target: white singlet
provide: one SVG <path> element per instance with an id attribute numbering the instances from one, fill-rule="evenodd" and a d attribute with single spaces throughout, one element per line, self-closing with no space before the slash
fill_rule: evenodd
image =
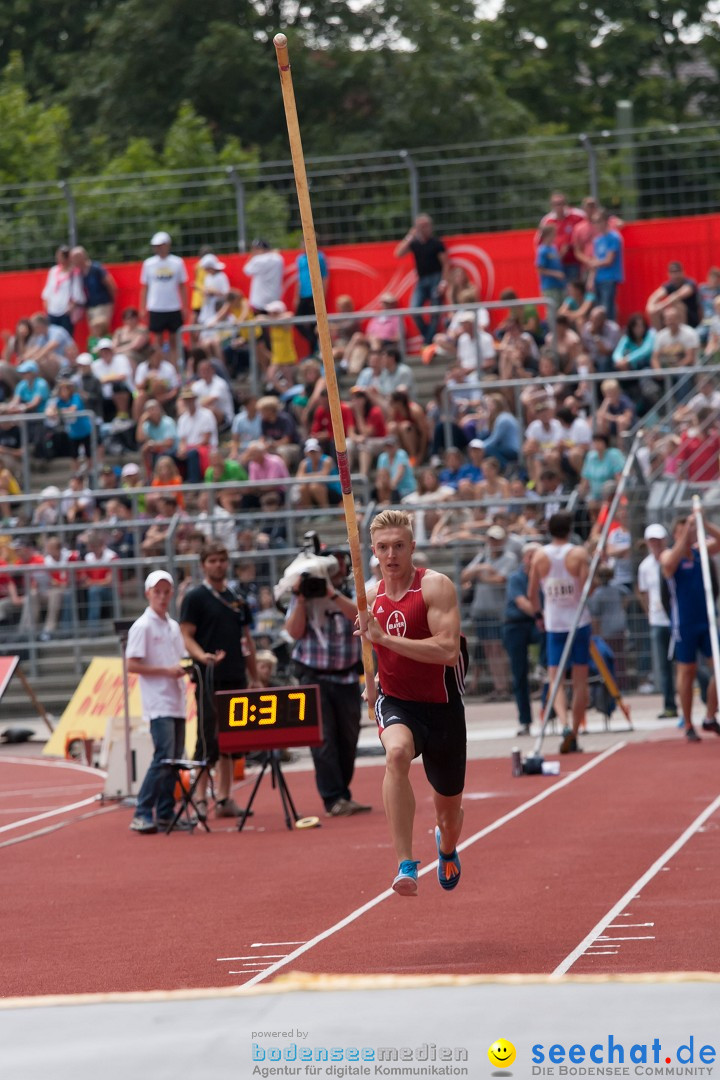
<path id="1" fill-rule="evenodd" d="M 541 580 L 541 586 L 544 596 L 544 620 L 546 631 L 567 633 L 572 627 L 582 592 L 577 578 L 568 571 L 565 562 L 567 554 L 575 546 L 569 542 L 561 546 L 550 544 L 544 546 L 543 551 L 550 561 L 549 573 Z M 578 624 L 578 629 L 591 623 L 591 615 L 585 607 Z"/>

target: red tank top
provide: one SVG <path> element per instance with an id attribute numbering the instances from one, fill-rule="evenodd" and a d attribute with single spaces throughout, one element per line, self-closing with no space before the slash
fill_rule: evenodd
<path id="1" fill-rule="evenodd" d="M 434 703 L 443 703 L 449 701 L 445 665 L 423 663 L 403 656 L 381 645 L 374 645 L 378 660 L 380 688 L 384 694 L 404 700 Z M 385 586 L 382 580 L 371 610 L 386 634 L 418 640 L 425 639 L 432 636 L 428 623 L 426 606 L 422 594 L 422 580 L 426 572 L 425 568 L 417 568 L 408 591 L 399 600 L 389 599 L 385 593 Z"/>

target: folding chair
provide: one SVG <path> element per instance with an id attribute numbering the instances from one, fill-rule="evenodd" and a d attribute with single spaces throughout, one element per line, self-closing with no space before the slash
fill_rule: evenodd
<path id="1" fill-rule="evenodd" d="M 198 783 L 202 775 L 209 772 L 210 763 L 206 760 L 173 759 L 162 759 L 161 764 L 171 768 L 180 787 L 181 796 L 180 805 L 165 831 L 169 835 L 176 827 L 184 812 L 191 832 L 198 822 L 207 832 L 211 831 L 204 816 L 199 813 L 194 797 Z M 180 773 L 184 771 L 189 772 L 194 775 L 187 790 L 182 782 Z M 191 807 L 195 814 L 195 819 L 192 818 L 190 813 Z"/>

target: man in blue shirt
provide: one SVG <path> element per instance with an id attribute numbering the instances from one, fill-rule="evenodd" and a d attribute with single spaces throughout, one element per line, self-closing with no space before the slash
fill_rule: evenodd
<path id="1" fill-rule="evenodd" d="M 486 399 L 489 411 L 489 423 L 490 433 L 488 437 L 481 440 L 485 458 L 492 457 L 497 459 L 504 468 L 518 461 L 520 452 L 521 440 L 520 426 L 515 416 L 508 410 L 506 401 L 501 393 L 488 394 Z"/>
<path id="2" fill-rule="evenodd" d="M 667 582 L 670 599 L 673 653 L 677 666 L 677 681 L 687 742 L 697 742 L 701 740 L 692 723 L 693 690 L 699 652 L 709 660 L 712 655 L 710 630 L 699 551 L 696 544 L 697 536 L 695 515 L 677 519 L 673 528 L 673 547 L 664 551 L 660 557 L 661 572 Z M 702 725 L 703 730 L 720 735 L 720 728 L 716 716 L 718 695 L 714 677 L 707 688 L 707 716 Z M 720 529 L 706 520 L 707 550 L 710 559 L 720 551 Z"/>
<path id="3" fill-rule="evenodd" d="M 296 266 L 298 277 L 295 310 L 296 316 L 306 316 L 315 314 L 315 308 L 308 259 L 303 242 L 303 250 L 296 260 Z M 318 345 L 317 330 L 316 324 L 312 323 L 299 324 L 297 330 L 308 342 L 311 353 L 316 353 Z M 324 293 L 327 294 L 328 272 L 327 260 L 322 252 L 318 251 L 318 258 Z"/>
<path id="4" fill-rule="evenodd" d="M 619 233 L 610 228 L 610 212 L 604 209 L 597 212 L 595 221 L 599 231 L 593 240 L 593 258 L 590 265 L 595 268 L 595 288 L 599 305 L 605 308 L 607 316 L 610 320 L 615 320 L 615 296 L 617 287 L 624 279 L 623 256 L 623 240 Z"/>
<path id="5" fill-rule="evenodd" d="M 561 255 L 556 245 L 556 230 L 554 225 L 548 224 L 540 229 L 539 243 L 536 254 L 536 267 L 538 271 L 541 294 L 555 301 L 555 308 L 548 308 L 548 319 L 551 324 L 556 311 L 563 302 L 566 282 L 566 277 Z"/>

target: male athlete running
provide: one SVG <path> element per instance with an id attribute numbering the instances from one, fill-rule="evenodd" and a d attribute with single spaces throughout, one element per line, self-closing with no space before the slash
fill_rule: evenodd
<path id="1" fill-rule="evenodd" d="M 411 761 L 420 754 L 433 794 L 437 826 L 435 831 L 440 885 L 448 891 L 458 885 L 461 869 L 456 847 L 463 821 L 462 795 L 466 760 L 466 731 L 463 698 L 464 678 L 467 667 L 467 650 L 460 631 L 460 614 L 455 586 L 446 575 L 413 565 L 414 542 L 410 515 L 402 511 L 386 510 L 375 517 L 370 528 L 373 551 L 379 562 L 382 580 L 369 598 L 367 637 L 373 644 L 378 658 L 379 693 L 375 709 L 381 739 L 386 752 L 386 771 L 383 784 L 383 801 L 399 864 L 392 888 L 401 895 L 416 895 L 419 860 L 413 860 L 412 843 L 415 799 L 409 776 Z"/>

